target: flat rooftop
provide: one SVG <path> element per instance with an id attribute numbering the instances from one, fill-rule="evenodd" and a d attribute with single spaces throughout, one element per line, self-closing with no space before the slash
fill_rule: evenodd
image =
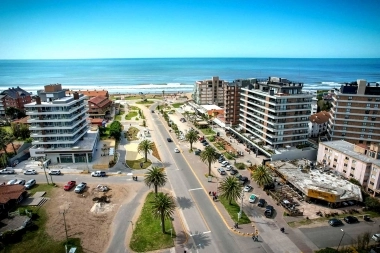
<path id="1" fill-rule="evenodd" d="M 222 110 L 224 109 L 216 105 L 201 105 L 201 107 L 202 107 L 208 111 L 211 110 Z"/>
<path id="2" fill-rule="evenodd" d="M 307 195 L 309 189 L 318 191 L 322 192 L 331 193 L 340 197 L 340 198 L 337 202 L 352 200 L 362 201 L 362 196 L 360 187 L 356 185 L 351 183 L 347 180 L 340 176 L 330 171 L 328 172 L 323 172 L 317 169 L 313 169 L 308 171 L 299 169 L 302 164 L 303 168 L 311 164 L 306 160 L 298 160 L 296 161 L 288 162 L 278 161 L 271 163 L 274 168 L 285 177 L 285 179 L 302 192 Z"/>
<path id="3" fill-rule="evenodd" d="M 324 145 L 339 152 L 343 153 L 357 160 L 367 163 L 372 163 L 377 165 L 380 166 L 380 160 L 372 158 L 358 152 L 354 151 L 355 145 L 343 140 L 336 140 L 338 141 L 334 141 L 322 142 L 322 145 Z"/>

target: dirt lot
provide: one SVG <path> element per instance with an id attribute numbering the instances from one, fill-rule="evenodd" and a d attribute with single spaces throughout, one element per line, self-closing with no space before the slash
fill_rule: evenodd
<path id="1" fill-rule="evenodd" d="M 108 187 L 112 188 L 107 192 L 100 192 L 96 190 L 96 184 L 89 184 L 86 191 L 82 194 L 77 194 L 72 190 L 67 192 L 63 190 L 62 184 L 54 190 L 51 198 L 44 206 L 49 216 L 47 224 L 47 233 L 53 238 L 57 240 L 65 240 L 65 235 L 64 224 L 62 212 L 66 209 L 66 222 L 69 237 L 81 238 L 82 248 L 87 252 L 103 252 L 107 246 L 111 232 L 111 227 L 112 221 L 121 204 L 129 202 L 132 199 L 134 190 L 132 185 L 128 185 L 128 189 L 125 185 L 113 185 Z M 93 200 L 95 198 L 100 198 L 105 195 L 99 203 Z"/>

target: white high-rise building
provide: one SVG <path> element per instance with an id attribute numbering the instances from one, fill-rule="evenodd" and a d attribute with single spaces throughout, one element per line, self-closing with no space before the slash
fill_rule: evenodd
<path id="1" fill-rule="evenodd" d="M 99 134 L 97 129 L 93 131 L 89 129 L 87 120 L 85 96 L 81 94 L 75 93 L 70 96 L 66 95 L 60 84 L 55 84 L 51 85 L 46 85 L 43 90 L 39 90 L 36 101 L 25 105 L 26 110 L 26 114 L 30 116 L 29 122 L 33 146 L 30 150 L 31 157 L 50 159 L 52 163 L 68 163 L 91 162 L 99 138 Z"/>

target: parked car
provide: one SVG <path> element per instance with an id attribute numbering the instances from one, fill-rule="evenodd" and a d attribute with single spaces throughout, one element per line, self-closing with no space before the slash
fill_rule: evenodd
<path id="1" fill-rule="evenodd" d="M 266 205 L 266 210 L 264 211 L 264 215 L 268 218 L 269 218 L 273 216 L 274 210 L 273 206 L 268 205 L 267 207 Z"/>
<path id="2" fill-rule="evenodd" d="M 17 181 L 17 179 L 11 179 L 13 180 L 9 180 L 7 183 L 7 185 L 12 185 L 16 183 Z"/>
<path id="3" fill-rule="evenodd" d="M 196 149 L 194 152 L 195 155 L 200 155 L 201 151 L 200 149 Z"/>
<path id="4" fill-rule="evenodd" d="M 167 138 L 167 142 L 172 142 L 172 139 L 171 138 Z"/>
<path id="5" fill-rule="evenodd" d="M 218 168 L 217 171 L 218 171 L 220 175 L 225 175 L 226 173 L 224 169 L 222 168 Z"/>
<path id="6" fill-rule="evenodd" d="M 267 190 L 275 189 L 275 184 L 273 183 L 268 184 L 264 185 L 263 189 L 264 191 Z"/>
<path id="7" fill-rule="evenodd" d="M 25 184 L 25 188 L 28 189 L 32 188 L 36 183 L 36 180 L 35 179 L 32 179 L 28 180 Z"/>
<path id="8" fill-rule="evenodd" d="M 210 146 L 209 145 L 207 141 L 203 142 L 202 145 L 206 147 L 206 146 Z"/>
<path id="9" fill-rule="evenodd" d="M 220 157 L 218 160 L 219 163 L 221 163 L 225 161 L 224 157 Z"/>
<path id="10" fill-rule="evenodd" d="M 59 170 L 50 170 L 49 173 L 49 175 L 61 175 L 61 171 Z"/>
<path id="11" fill-rule="evenodd" d="M 15 173 L 13 169 L 11 167 L 7 167 L 7 168 L 0 170 L 0 174 L 14 174 Z"/>
<path id="12" fill-rule="evenodd" d="M 36 175 L 37 173 L 37 171 L 35 170 L 26 170 L 25 172 L 24 170 L 24 175 Z"/>
<path id="13" fill-rule="evenodd" d="M 221 164 L 221 166 L 225 167 L 225 166 L 229 165 L 229 162 L 227 161 L 223 161 Z"/>
<path id="14" fill-rule="evenodd" d="M 352 216 L 346 216 L 345 218 L 344 216 L 344 221 L 349 224 L 354 223 L 360 222 L 359 221 L 356 217 Z"/>
<path id="15" fill-rule="evenodd" d="M 229 171 L 234 168 L 233 167 L 232 165 L 227 165 L 226 168 L 227 171 Z"/>
<path id="16" fill-rule="evenodd" d="M 18 179 L 14 184 L 25 185 L 25 183 L 26 181 L 22 179 Z"/>
<path id="17" fill-rule="evenodd" d="M 231 169 L 230 174 L 230 175 L 234 175 L 238 174 L 238 170 L 234 169 Z"/>
<path id="18" fill-rule="evenodd" d="M 243 175 L 239 175 L 236 177 L 240 180 L 239 181 L 244 183 L 248 182 L 248 177 L 242 176 Z"/>
<path id="19" fill-rule="evenodd" d="M 246 185 L 244 188 L 244 192 L 248 192 L 252 190 L 254 188 L 250 185 Z"/>
<path id="20" fill-rule="evenodd" d="M 180 153 L 179 149 L 177 148 L 175 148 L 174 151 L 176 153 Z"/>
<path id="21" fill-rule="evenodd" d="M 265 199 L 259 199 L 258 204 L 259 207 L 264 207 L 266 203 Z"/>
<path id="22" fill-rule="evenodd" d="M 256 195 L 252 194 L 251 193 L 249 200 L 250 203 L 254 203 L 255 202 L 257 198 Z"/>
<path id="23" fill-rule="evenodd" d="M 380 234 L 374 234 L 372 237 L 373 240 L 377 242 L 380 242 Z"/>
<path id="24" fill-rule="evenodd" d="M 91 175 L 93 177 L 105 177 L 106 176 L 106 172 L 102 171 L 94 171 L 96 172 L 92 172 Z"/>
<path id="25" fill-rule="evenodd" d="M 82 193 L 85 189 L 87 185 L 85 182 L 84 182 L 80 183 L 80 184 L 76 186 L 74 191 L 77 193 Z"/>
<path id="26" fill-rule="evenodd" d="M 67 191 L 71 190 L 74 186 L 75 188 L 76 182 L 77 181 L 70 181 L 65 185 L 64 186 L 64 190 Z"/>
<path id="27" fill-rule="evenodd" d="M 331 219 L 328 221 L 329 225 L 334 226 L 332 227 L 339 226 L 343 225 L 343 222 L 341 220 L 334 218 L 332 219 Z"/>

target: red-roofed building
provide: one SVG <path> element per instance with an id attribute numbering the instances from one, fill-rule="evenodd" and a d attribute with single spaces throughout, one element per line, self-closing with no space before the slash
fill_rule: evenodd
<path id="1" fill-rule="evenodd" d="M 310 122 L 309 123 L 309 137 L 318 137 L 318 135 L 325 133 L 327 130 L 329 120 L 330 116 L 330 113 L 326 111 L 322 111 L 318 113 L 316 113 L 314 114 L 309 117 Z"/>
<path id="2" fill-rule="evenodd" d="M 100 96 L 104 97 L 109 98 L 109 94 L 107 90 L 82 90 L 76 91 L 70 90 L 66 90 L 66 95 L 71 95 L 75 92 L 77 92 L 86 96 L 90 99 L 94 97 Z"/>
<path id="3" fill-rule="evenodd" d="M 26 196 L 27 193 L 24 186 L 22 185 L 16 184 L 18 185 L 0 185 L 0 209 L 6 209 L 17 203 L 21 202 Z"/>
<path id="4" fill-rule="evenodd" d="M 98 96 L 92 98 L 88 100 L 88 109 L 89 107 L 88 113 L 90 118 L 107 118 L 111 117 L 111 113 L 112 101 L 107 98 L 107 97 Z"/>
<path id="5" fill-rule="evenodd" d="M 102 118 L 92 118 L 94 119 L 89 119 L 91 120 L 91 124 L 94 125 L 103 126 L 103 121 L 106 121 Z"/>

